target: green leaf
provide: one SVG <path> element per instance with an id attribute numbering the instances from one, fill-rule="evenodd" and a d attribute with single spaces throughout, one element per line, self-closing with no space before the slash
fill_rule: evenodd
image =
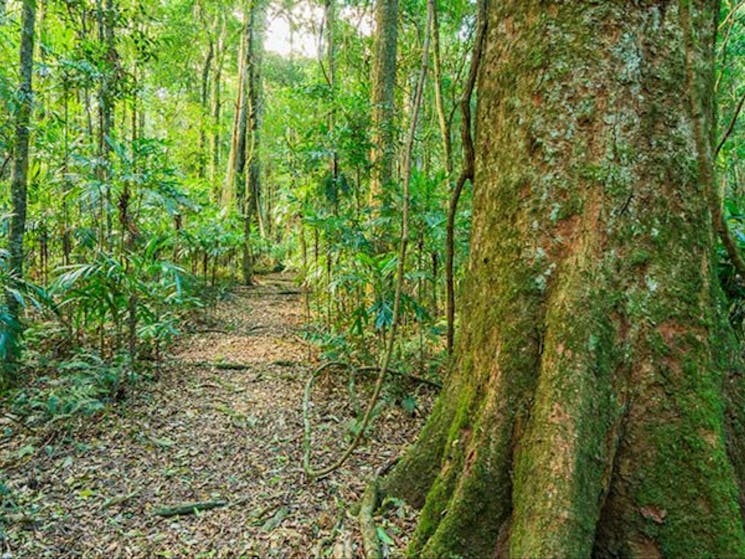
<path id="1" fill-rule="evenodd" d="M 32 445 L 25 445 L 18 450 L 17 454 L 18 458 L 22 458 L 25 456 L 31 455 L 35 452 L 36 448 Z"/>
<path id="2" fill-rule="evenodd" d="M 86 489 L 79 490 L 78 493 L 78 497 L 83 500 L 87 499 L 92 496 L 95 495 L 95 491 L 89 488 L 84 488 Z"/>
<path id="3" fill-rule="evenodd" d="M 270 518 L 266 521 L 261 529 L 267 532 L 271 531 L 275 529 L 279 526 L 289 513 L 289 507 L 283 506 Z"/>
<path id="4" fill-rule="evenodd" d="M 166 438 L 161 439 L 153 437 L 150 437 L 153 443 L 158 446 L 162 448 L 167 448 L 172 447 L 175 443 L 173 440 Z"/>
<path id="5" fill-rule="evenodd" d="M 413 414 L 417 408 L 417 403 L 415 397 L 408 395 L 402 400 L 401 404 L 404 410 L 409 414 Z"/>
<path id="6" fill-rule="evenodd" d="M 381 526 L 377 526 L 376 531 L 377 535 L 381 542 L 389 546 L 395 545 L 395 542 Z"/>

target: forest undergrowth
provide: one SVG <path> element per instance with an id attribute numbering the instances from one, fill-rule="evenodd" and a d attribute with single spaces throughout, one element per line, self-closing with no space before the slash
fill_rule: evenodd
<path id="1" fill-rule="evenodd" d="M 344 466 L 324 480 L 310 481 L 303 472 L 303 390 L 308 377 L 319 365 L 320 351 L 301 337 L 304 327 L 303 295 L 294 285 L 290 276 L 276 274 L 262 278 L 256 287 L 238 289 L 200 317 L 167 356 L 155 382 L 142 381 L 129 397 L 90 416 L 47 423 L 40 429 L 25 428 L 9 413 L 1 419 L 3 430 L 4 511 L 7 523 L 2 552 L 13 558 L 72 557 L 142 558 L 159 557 L 349 557 L 362 553 L 355 510 L 368 479 L 391 462 L 416 435 L 435 394 L 433 387 L 404 379 L 387 386 L 365 438 Z M 309 417 L 313 424 L 313 464 L 331 463 L 354 436 L 358 405 L 372 393 L 373 377 L 350 380 L 347 372 L 330 369 L 314 385 Z M 401 502 L 393 499 L 382 508 L 377 535 L 393 557 L 403 554 L 416 514 Z M 400 405 L 416 394 L 416 406 Z"/>

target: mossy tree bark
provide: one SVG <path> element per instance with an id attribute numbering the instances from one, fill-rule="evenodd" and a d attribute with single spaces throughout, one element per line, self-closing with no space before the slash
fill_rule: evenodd
<path id="1" fill-rule="evenodd" d="M 410 553 L 424 557 L 745 557 L 745 540 L 740 503 L 742 404 L 722 298 L 715 274 L 715 234 L 702 177 L 694 121 L 705 122 L 704 135 L 711 139 L 713 55 L 718 3 L 710 0 L 577 2 L 506 0 L 490 2 L 485 52 L 479 82 L 473 224 L 470 260 L 463 297 L 463 320 L 453 372 L 418 442 L 387 481 L 387 489 L 423 507 Z M 688 75 L 693 74 L 700 110 L 692 110 Z"/>

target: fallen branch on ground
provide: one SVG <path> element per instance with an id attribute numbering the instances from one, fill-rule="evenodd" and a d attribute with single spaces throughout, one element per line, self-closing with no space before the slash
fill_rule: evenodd
<path id="1" fill-rule="evenodd" d="M 241 293 L 242 296 L 287 296 L 302 295 L 306 293 L 305 291 L 301 290 L 294 290 L 285 289 L 281 290 L 274 291 L 270 290 L 246 290 Z"/>
<path id="2" fill-rule="evenodd" d="M 170 507 L 161 507 L 152 512 L 155 515 L 165 517 L 194 514 L 198 512 L 205 511 L 228 506 L 230 502 L 223 500 L 214 500 L 212 501 L 208 501 L 187 503 Z"/>
<path id="3" fill-rule="evenodd" d="M 207 334 L 214 333 L 237 336 L 250 335 L 258 331 L 263 330 L 268 328 L 268 326 L 262 324 L 258 324 L 246 328 L 242 330 L 235 329 L 215 328 L 210 328 L 198 329 L 193 331 L 194 334 Z"/>
<path id="4" fill-rule="evenodd" d="M 244 370 L 251 369 L 253 365 L 242 363 L 219 362 L 199 361 L 175 360 L 169 362 L 168 365 L 201 367 L 214 368 L 220 370 Z"/>
<path id="5" fill-rule="evenodd" d="M 288 360 L 276 360 L 271 363 L 273 365 L 284 367 L 292 367 L 298 364 L 296 361 Z"/>
<path id="6" fill-rule="evenodd" d="M 140 488 L 130 493 L 116 496 L 108 499 L 101 505 L 101 510 L 106 509 L 114 506 L 123 504 L 137 496 L 141 493 Z"/>

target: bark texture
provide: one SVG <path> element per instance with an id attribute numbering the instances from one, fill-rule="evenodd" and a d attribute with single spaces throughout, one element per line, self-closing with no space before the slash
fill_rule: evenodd
<path id="1" fill-rule="evenodd" d="M 11 194 L 12 214 L 8 235 L 9 267 L 14 288 L 18 289 L 23 276 L 24 240 L 26 225 L 27 193 L 29 158 L 29 130 L 32 108 L 32 86 L 35 20 L 36 12 L 36 0 L 24 0 L 22 6 L 21 44 L 19 53 L 20 65 L 20 83 L 18 91 L 18 107 L 15 119 L 15 135 L 13 157 L 13 166 L 11 178 Z M 6 291 L 6 300 L 10 321 L 5 350 L 5 380 L 13 382 L 16 370 L 15 363 L 18 356 L 18 339 L 21 335 L 20 304 L 15 295 L 10 291 Z"/>
<path id="2" fill-rule="evenodd" d="M 254 0 L 251 5 L 247 46 L 246 68 L 247 86 L 246 90 L 247 100 L 247 115 L 245 149 L 245 187 L 241 198 L 241 203 L 244 221 L 243 268 L 244 284 L 252 284 L 253 265 L 249 242 L 254 223 L 263 236 L 261 197 L 261 164 L 259 155 L 262 108 L 261 81 L 262 51 L 262 35 L 264 7 L 260 0 Z"/>
<path id="3" fill-rule="evenodd" d="M 410 553 L 423 557 L 745 557 L 739 483 L 742 471 L 742 406 L 722 297 L 715 274 L 715 232 L 703 182 L 696 120 L 711 141 L 713 52 L 718 5 L 711 0 L 582 2 L 493 0 L 489 4 L 486 44 L 479 83 L 472 246 L 463 299 L 463 319 L 454 370 L 419 440 L 387 482 L 387 488 L 424 507 Z M 690 101 L 689 75 L 700 101 L 698 111 Z"/>
<path id="4" fill-rule="evenodd" d="M 212 62 L 214 55 L 214 44 L 212 39 L 210 39 L 208 49 L 202 69 L 201 74 L 201 86 L 200 105 L 201 109 L 200 120 L 200 134 L 198 172 L 200 178 L 204 178 L 206 173 L 206 165 L 208 154 L 206 153 L 207 139 L 207 132 L 205 122 L 207 119 L 209 108 L 209 76 L 212 66 Z"/>
<path id="5" fill-rule="evenodd" d="M 210 178 L 214 185 L 217 179 L 221 153 L 220 147 L 220 143 L 222 91 L 221 85 L 222 79 L 222 72 L 225 54 L 225 33 L 226 29 L 225 16 L 222 11 L 218 11 L 216 27 L 217 29 L 215 66 L 213 84 L 211 155 L 211 174 Z"/>
<path id="6" fill-rule="evenodd" d="M 375 54 L 373 70 L 372 113 L 372 145 L 371 160 L 372 170 L 370 194 L 373 205 L 378 204 L 374 201 L 383 196 L 385 186 L 393 180 L 396 156 L 395 111 L 395 95 L 397 40 L 398 0 L 376 0 L 376 27 Z"/>
<path id="7" fill-rule="evenodd" d="M 440 29 L 438 12 L 438 8 L 435 0 L 428 0 L 428 9 L 433 10 L 432 27 L 432 39 L 433 61 L 435 104 L 442 142 L 443 156 L 445 165 L 446 175 L 449 182 L 452 178 L 453 170 L 451 122 L 446 113 L 443 90 L 442 63 L 440 41 Z"/>
<path id="8" fill-rule="evenodd" d="M 103 196 L 100 203 L 100 226 L 99 235 L 102 246 L 111 247 L 112 219 L 112 186 L 110 182 L 110 162 L 112 133 L 114 129 L 114 111 L 116 99 L 116 85 L 119 61 L 116 49 L 114 28 L 116 19 L 114 0 L 96 0 L 96 12 L 99 42 L 105 46 L 104 64 L 105 70 L 101 76 L 98 94 L 98 154 L 100 159 L 97 169 L 98 177 L 103 186 Z"/>
<path id="9" fill-rule="evenodd" d="M 235 107 L 235 111 L 228 162 L 228 167 L 221 197 L 222 204 L 227 208 L 235 202 L 237 192 L 242 186 L 242 174 L 245 166 L 246 144 L 247 110 L 247 92 L 248 82 L 246 61 L 250 31 L 250 11 L 249 2 L 244 3 L 246 21 L 243 27 L 240 48 L 238 54 L 238 73 L 239 77 L 238 94 Z"/>

